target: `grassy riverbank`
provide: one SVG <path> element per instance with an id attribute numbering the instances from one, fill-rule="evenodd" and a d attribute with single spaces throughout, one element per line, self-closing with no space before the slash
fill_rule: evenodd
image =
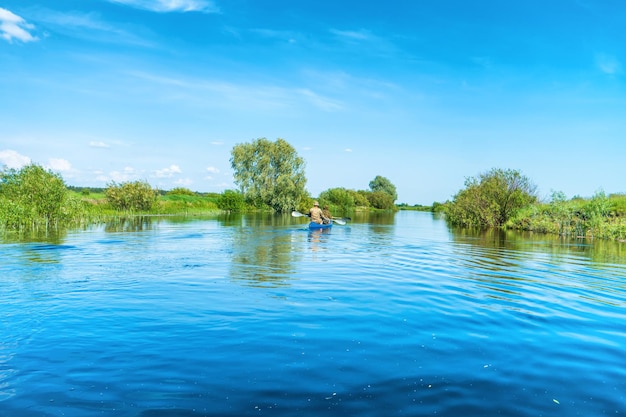
<path id="1" fill-rule="evenodd" d="M 515 230 L 531 231 L 541 233 L 555 234 L 566 237 L 575 238 L 604 239 L 626 242 L 626 194 L 615 194 L 607 196 L 602 192 L 598 192 L 590 199 L 576 198 L 567 201 L 563 196 L 555 195 L 549 203 L 535 203 L 522 209 L 506 223 L 505 228 Z"/>

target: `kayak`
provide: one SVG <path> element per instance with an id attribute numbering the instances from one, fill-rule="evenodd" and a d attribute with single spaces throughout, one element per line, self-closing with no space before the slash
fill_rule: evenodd
<path id="1" fill-rule="evenodd" d="M 313 222 L 310 222 L 309 225 L 309 229 L 328 229 L 332 227 L 332 222 L 331 222 L 327 224 L 321 224 Z"/>

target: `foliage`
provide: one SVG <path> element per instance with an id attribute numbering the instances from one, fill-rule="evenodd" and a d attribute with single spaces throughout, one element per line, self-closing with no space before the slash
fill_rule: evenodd
<path id="1" fill-rule="evenodd" d="M 369 183 L 370 190 L 373 192 L 383 192 L 389 195 L 392 199 L 392 204 L 397 198 L 397 191 L 395 185 L 392 184 L 390 180 L 382 176 L 378 175 Z"/>
<path id="2" fill-rule="evenodd" d="M 36 164 L 30 164 L 18 170 L 12 169 L 5 169 L 0 174 L 0 219 L 5 227 L 16 229 L 29 228 L 36 229 L 42 227 L 47 228 L 53 226 L 57 226 L 63 217 L 62 207 L 67 194 L 66 186 L 61 176 Z"/>
<path id="3" fill-rule="evenodd" d="M 234 212 L 238 212 L 243 210 L 245 205 L 244 202 L 244 196 L 240 192 L 232 190 L 225 190 L 218 199 L 217 204 L 218 208 L 222 210 L 230 211 Z"/>
<path id="4" fill-rule="evenodd" d="M 348 211 L 353 209 L 355 205 L 354 196 L 347 189 L 343 188 L 332 188 L 322 192 L 319 196 L 320 203 L 323 205 L 328 204 L 338 208 L 342 211 Z"/>
<path id="5" fill-rule="evenodd" d="M 196 193 L 187 188 L 181 187 L 176 187 L 166 193 L 168 195 L 186 195 L 193 196 L 197 195 Z"/>
<path id="6" fill-rule="evenodd" d="M 351 190 L 347 190 L 352 196 L 354 200 L 354 203 L 356 207 L 369 207 L 370 205 L 367 196 L 368 195 L 370 191 L 358 190 L 360 191 Z"/>
<path id="7" fill-rule="evenodd" d="M 105 191 L 105 195 L 106 199 L 112 207 L 118 210 L 129 211 L 147 211 L 151 210 L 157 201 L 159 195 L 157 190 L 152 189 L 150 185 L 144 181 L 135 181 L 118 184 L 114 182 L 109 184 Z"/>
<path id="8" fill-rule="evenodd" d="M 448 220 L 455 225 L 466 226 L 501 227 L 520 210 L 536 202 L 536 186 L 526 177 L 516 170 L 494 169 L 480 175 L 479 178 L 467 178 L 465 184 L 466 188 L 458 192 L 454 197 L 452 202 L 447 204 L 446 213 Z"/>
<path id="9" fill-rule="evenodd" d="M 387 210 L 391 210 L 396 208 L 394 203 L 393 197 L 388 193 L 384 191 L 372 191 L 367 196 L 368 200 L 371 206 L 377 209 Z"/>
<path id="10" fill-rule="evenodd" d="M 522 210 L 507 222 L 507 227 L 513 229 L 524 230 L 542 233 L 558 234 L 565 237 L 582 238 L 595 238 L 621 240 L 626 240 L 626 212 L 618 207 L 626 206 L 626 197 L 613 196 L 607 197 L 603 191 L 597 191 L 591 199 L 583 199 L 579 197 L 567 200 L 563 193 L 553 193 L 551 200 L 548 204 L 537 203 Z"/>
<path id="11" fill-rule="evenodd" d="M 261 137 L 251 143 L 238 144 L 231 151 L 231 165 L 234 171 L 234 180 L 247 200 L 258 206 L 265 205 L 279 212 L 287 212 L 297 206 L 306 193 L 305 189 L 306 181 L 304 170 L 305 166 L 304 160 L 298 156 L 294 148 L 287 142 L 280 138 L 273 142 Z"/>

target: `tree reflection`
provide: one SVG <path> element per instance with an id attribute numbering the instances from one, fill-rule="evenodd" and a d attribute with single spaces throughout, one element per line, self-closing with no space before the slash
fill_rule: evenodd
<path id="1" fill-rule="evenodd" d="M 232 258 L 230 275 L 233 280 L 240 281 L 250 286 L 268 287 L 277 287 L 287 285 L 289 280 L 293 279 L 295 271 L 294 264 L 300 260 L 300 252 L 294 249 L 294 241 L 301 230 L 294 231 L 293 227 L 281 227 L 285 226 L 293 226 L 293 219 L 286 215 L 250 214 L 237 217 L 223 219 L 224 225 L 229 224 L 238 229 L 232 233 Z"/>
<path id="2" fill-rule="evenodd" d="M 150 216 L 134 216 L 130 217 L 118 217 L 108 220 L 105 224 L 105 232 L 134 232 L 150 230 L 154 229 L 154 217 Z"/>
<path id="3" fill-rule="evenodd" d="M 626 264 L 626 243 L 612 241 L 588 239 L 578 239 L 546 234 L 497 229 L 463 228 L 450 228 L 451 233 L 454 241 L 460 243 L 467 243 L 486 248 L 496 248 L 547 253 L 554 255 L 583 256 L 598 264 Z"/>

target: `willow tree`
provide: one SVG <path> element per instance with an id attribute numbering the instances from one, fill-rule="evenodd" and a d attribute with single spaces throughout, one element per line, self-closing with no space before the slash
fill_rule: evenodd
<path id="1" fill-rule="evenodd" d="M 237 144 L 232 148 L 230 162 L 234 172 L 234 180 L 247 200 L 257 205 L 265 205 L 279 212 L 285 212 L 294 209 L 306 194 L 305 188 L 306 180 L 304 171 L 305 163 L 303 159 L 298 156 L 294 148 L 286 140 L 278 138 L 274 143 L 262 137 L 250 143 Z"/>

